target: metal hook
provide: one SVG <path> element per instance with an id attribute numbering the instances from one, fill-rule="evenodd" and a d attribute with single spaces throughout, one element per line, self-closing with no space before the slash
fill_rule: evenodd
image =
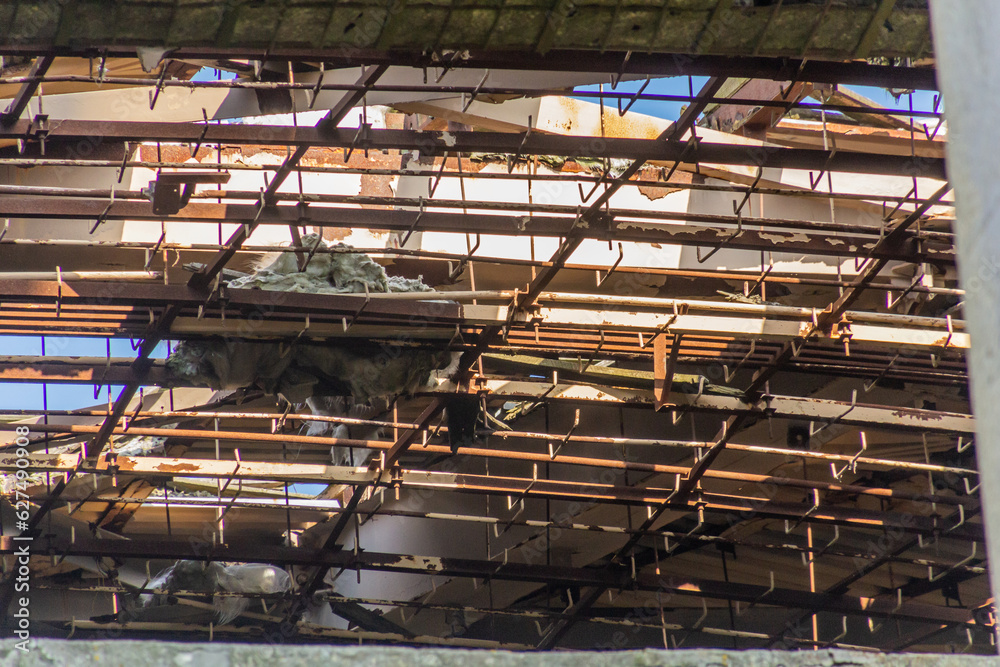
<path id="1" fill-rule="evenodd" d="M 810 429 L 809 433 L 811 437 L 836 424 L 856 408 L 857 391 L 856 389 L 852 391 L 852 398 L 851 403 L 847 410 L 831 420 L 826 424 L 818 429 L 813 430 L 813 426 L 814 422 L 810 422 Z"/>
<path id="2" fill-rule="evenodd" d="M 608 280 L 623 260 L 624 254 L 623 246 L 622 242 L 618 242 L 619 253 L 618 257 L 605 276 L 598 281 L 597 286 L 599 289 Z"/>
<path id="3" fill-rule="evenodd" d="M 580 409 L 576 409 L 575 414 L 574 423 L 557 448 L 553 452 L 553 446 L 551 442 L 549 442 L 549 452 L 550 460 L 554 460 L 561 449 L 569 440 L 573 433 L 579 425 L 580 419 Z"/>
<path id="4" fill-rule="evenodd" d="M 770 594 L 775 590 L 775 579 L 773 570 L 769 572 L 770 580 L 770 586 L 765 592 L 756 598 L 744 609 L 738 612 L 740 616 L 744 615 L 751 609 L 766 598 Z"/>
<path id="5" fill-rule="evenodd" d="M 933 575 L 933 566 L 928 566 L 928 582 L 932 583 L 939 580 L 951 572 L 956 570 L 962 567 L 976 558 L 978 546 L 978 543 L 974 541 L 972 544 L 972 551 L 970 555 L 937 575 Z"/>
<path id="6" fill-rule="evenodd" d="M 108 203 L 104 210 L 97 218 L 95 223 L 91 228 L 88 233 L 93 234 L 98 227 L 104 222 L 115 200 L 115 189 L 113 185 L 110 191 L 110 198 Z"/>
<path id="7" fill-rule="evenodd" d="M 742 233 L 742 215 L 737 215 L 737 229 L 732 233 L 718 245 L 713 248 L 710 252 L 703 257 L 701 255 L 701 246 L 696 246 L 696 258 L 698 263 L 703 263 L 724 247 L 735 238 Z"/>
<path id="8" fill-rule="evenodd" d="M 469 100 L 465 103 L 461 112 L 465 113 L 474 101 L 485 83 L 487 79 L 490 74 L 490 70 L 487 69 L 483 77 L 479 83 L 474 90 Z"/>
<path id="9" fill-rule="evenodd" d="M 405 246 L 424 214 L 424 209 L 425 203 L 424 199 L 421 195 L 419 198 L 419 211 L 414 220 L 408 229 L 399 247 Z"/>
<path id="10" fill-rule="evenodd" d="M 616 98 L 619 116 L 621 117 L 625 115 L 639 98 L 649 84 L 651 79 L 647 78 L 637 92 L 631 97 L 629 102 L 623 109 L 621 105 L 622 97 Z"/>
<path id="11" fill-rule="evenodd" d="M 519 146 L 515 154 L 508 158 L 508 174 L 512 173 L 513 169 L 523 150 L 527 140 L 531 135 L 533 129 L 532 125 L 534 120 L 530 114 L 528 117 L 528 127 L 522 138 Z"/>
<path id="12" fill-rule="evenodd" d="M 694 398 L 694 399 L 689 400 L 688 405 L 693 406 L 697 404 L 703 393 L 706 381 L 705 376 L 699 376 L 699 384 L 698 391 Z M 683 412 L 675 410 L 672 415 L 672 424 L 676 425 L 683 416 Z"/>
<path id="13" fill-rule="evenodd" d="M 585 196 L 583 192 L 583 187 L 581 183 L 577 182 L 578 189 L 582 203 L 586 203 L 590 198 L 604 182 L 610 172 L 610 165 L 604 169 L 591 190 Z"/>
<path id="14" fill-rule="evenodd" d="M 857 462 L 861 456 L 867 449 L 866 435 L 864 431 L 860 431 L 861 448 L 850 461 L 842 468 L 838 471 L 834 463 L 831 462 L 831 471 L 834 478 L 840 481 L 843 474 L 849 469 L 852 473 L 856 473 Z"/>
<path id="15" fill-rule="evenodd" d="M 725 382 L 728 383 L 732 380 L 738 370 L 755 352 L 755 347 L 756 341 L 755 339 L 751 341 L 750 349 L 747 354 L 736 364 L 731 373 L 729 370 L 728 365 L 724 364 L 723 367 Z"/>
<path id="16" fill-rule="evenodd" d="M 950 532 L 958 528 L 964 524 L 966 519 L 965 514 L 964 505 L 958 505 L 959 520 L 957 524 L 948 529 L 946 532 Z"/>
<path id="17" fill-rule="evenodd" d="M 695 623 L 692 627 L 695 630 L 700 629 L 705 621 L 707 617 L 708 613 L 707 605 L 704 598 L 702 598 L 703 613 Z"/>
<path id="18" fill-rule="evenodd" d="M 846 636 L 848 632 L 847 623 L 847 617 L 843 616 L 842 632 L 834 638 L 828 643 L 828 646 L 835 644 L 840 640 Z"/>
<path id="19" fill-rule="evenodd" d="M 342 318 L 342 324 L 344 333 L 348 332 L 358 318 L 367 307 L 371 300 L 369 289 L 367 283 L 364 284 L 365 294 L 365 300 L 358 310 L 354 313 L 349 322 L 346 318 Z"/>
<path id="20" fill-rule="evenodd" d="M 347 164 L 359 141 L 364 137 L 367 141 L 368 132 L 371 128 L 371 125 L 363 122 L 360 125 L 356 134 L 344 156 L 344 164 Z"/>
<path id="21" fill-rule="evenodd" d="M 869 383 L 865 382 L 863 384 L 863 389 L 865 393 L 870 392 L 875 386 L 887 373 L 898 359 L 901 354 L 897 353 L 875 379 Z"/>
<path id="22" fill-rule="evenodd" d="M 320 68 L 319 77 L 315 86 L 309 92 L 309 101 L 308 108 L 313 109 L 318 95 L 322 88 L 323 81 L 325 76 L 325 62 L 320 61 Z"/>

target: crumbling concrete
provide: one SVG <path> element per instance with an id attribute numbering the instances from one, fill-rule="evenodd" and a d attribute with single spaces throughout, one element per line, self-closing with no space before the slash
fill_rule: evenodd
<path id="1" fill-rule="evenodd" d="M 43 639 L 31 642 L 31 652 L 24 653 L 14 648 L 15 640 L 5 640 L 0 646 L 0 664 L 22 667 L 59 667 L 82 664 L 98 664 L 108 667 L 132 667 L 137 664 L 194 667 L 264 667 L 325 665 L 359 667 L 456 667 L 474 663 L 482 667 L 861 667 L 983 667 L 1000 665 L 1000 658 L 951 655 L 882 654 L 831 650 L 791 652 L 769 651 L 680 650 L 668 651 L 660 650 L 587 652 L 516 653 L 501 651 L 445 649 L 311 645 L 261 645 L 118 640 L 112 641 L 74 641 Z"/>

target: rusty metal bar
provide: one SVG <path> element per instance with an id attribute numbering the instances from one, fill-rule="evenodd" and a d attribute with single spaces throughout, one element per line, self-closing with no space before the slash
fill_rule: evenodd
<path id="1" fill-rule="evenodd" d="M 633 580 L 626 568 L 594 569 L 469 559 L 442 558 L 382 553 L 367 550 L 359 552 L 298 548 L 260 544 L 251 552 L 225 545 L 216 545 L 209 548 L 183 540 L 96 540 L 78 537 L 75 544 L 63 537 L 53 537 L 50 543 L 36 543 L 31 550 L 36 555 L 58 554 L 126 558 L 158 558 L 256 562 L 354 568 L 377 571 L 433 574 L 441 576 L 487 578 L 576 586 L 629 587 Z M 767 604 L 862 616 L 892 617 L 923 622 L 969 623 L 973 620 L 971 610 L 908 602 L 895 609 L 895 602 L 842 595 L 815 594 L 793 589 L 775 588 L 768 596 Z M 729 599 L 750 602 L 767 592 L 767 586 L 673 576 L 666 578 L 639 572 L 633 582 L 638 590 L 725 600 Z M 16 554 L 17 543 L 7 536 L 0 538 L 0 554 Z"/>
<path id="2" fill-rule="evenodd" d="M 37 56 L 28 74 L 23 80 L 20 88 L 4 111 L 0 115 L 0 127 L 5 127 L 11 125 L 18 120 L 28 105 L 32 97 L 44 80 L 44 76 L 54 60 L 54 56 L 50 54 Z"/>
<path id="3" fill-rule="evenodd" d="M 209 143 L 285 146 L 319 146 L 375 150 L 420 151 L 421 155 L 440 156 L 455 152 L 469 153 L 473 152 L 544 155 L 583 155 L 596 158 L 625 158 L 643 162 L 673 163 L 678 162 L 723 164 L 808 170 L 946 178 L 943 158 L 925 157 L 916 163 L 908 156 L 903 156 L 841 151 L 831 155 L 826 151 L 813 149 L 779 148 L 748 151 L 746 146 L 702 142 L 689 146 L 679 142 L 610 137 L 581 144 L 580 137 L 538 133 L 523 137 L 519 134 L 484 131 L 457 131 L 448 133 L 425 131 L 374 129 L 360 135 L 349 128 L 333 128 L 321 132 L 316 128 L 280 126 L 206 125 L 198 123 L 135 122 L 125 121 L 81 121 L 68 119 L 53 123 L 45 139 L 50 146 L 94 138 L 114 143 L 153 141 L 195 144 L 200 140 Z M 12 139 L 25 138 L 31 122 L 22 120 L 0 129 L 0 138 Z M 703 108 L 705 103 L 691 104 Z M 30 140 L 25 147 L 34 146 Z"/>

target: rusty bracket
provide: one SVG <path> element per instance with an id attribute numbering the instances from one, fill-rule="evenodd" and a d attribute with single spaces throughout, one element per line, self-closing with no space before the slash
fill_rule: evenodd
<path id="1" fill-rule="evenodd" d="M 96 470 L 107 470 L 113 473 L 117 471 L 118 467 L 116 461 L 118 455 L 113 452 L 109 452 L 102 455 L 98 455 L 96 466 Z"/>

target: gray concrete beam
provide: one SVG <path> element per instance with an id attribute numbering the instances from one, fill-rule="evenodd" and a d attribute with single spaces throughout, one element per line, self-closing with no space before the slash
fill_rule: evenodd
<path id="1" fill-rule="evenodd" d="M 445 667 L 477 664 L 483 667 L 657 667 L 844 667 L 878 667 L 892 665 L 911 667 L 983 667 L 1000 665 L 1000 658 L 962 655 L 905 655 L 832 650 L 791 652 L 778 651 L 662 650 L 539 653 L 448 649 L 306 645 L 263 645 L 116 640 L 84 641 L 43 639 L 30 641 L 30 652 L 24 653 L 14 648 L 15 639 L 0 642 L 0 664 L 19 667 L 58 667 L 81 664 L 130 667 L 134 665 L 182 665 L 186 667 L 313 667 L 318 664 L 334 666 L 367 667 Z"/>

